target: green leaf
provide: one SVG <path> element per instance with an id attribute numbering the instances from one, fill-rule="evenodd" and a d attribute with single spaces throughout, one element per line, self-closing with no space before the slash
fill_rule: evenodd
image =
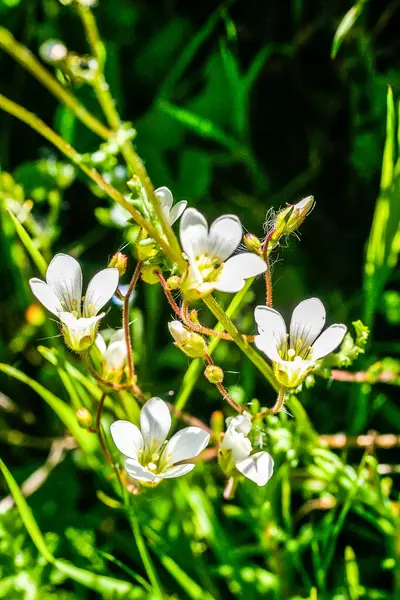
<path id="1" fill-rule="evenodd" d="M 331 58 L 333 59 L 336 57 L 337 53 L 345 38 L 348 34 L 362 13 L 364 6 L 365 0 L 360 0 L 357 4 L 352 7 L 345 15 L 339 25 L 336 31 L 333 41 L 331 51 Z"/>
<path id="2" fill-rule="evenodd" d="M 34 262 L 40 273 L 44 278 L 47 270 L 47 263 L 36 246 L 31 238 L 23 226 L 9 209 L 6 210 L 10 216 L 15 227 L 17 233 L 22 243 Z"/>
<path id="3" fill-rule="evenodd" d="M 49 563 L 53 564 L 58 569 L 75 581 L 102 594 L 102 597 L 122 598 L 132 600 L 145 598 L 143 590 L 133 586 L 128 582 L 110 577 L 98 575 L 84 569 L 76 567 L 72 564 L 54 557 L 48 548 L 44 537 L 18 485 L 2 460 L 0 458 L 0 469 L 6 481 L 20 514 L 22 520 L 26 529 L 37 549 Z"/>
<path id="4" fill-rule="evenodd" d="M 0 370 L 8 375 L 32 388 L 51 408 L 58 416 L 73 436 L 84 451 L 89 454 L 94 452 L 97 446 L 97 441 L 96 436 L 81 428 L 78 423 L 74 412 L 71 407 L 66 404 L 59 398 L 53 394 L 38 382 L 32 379 L 19 370 L 9 365 L 0 363 Z"/>
<path id="5" fill-rule="evenodd" d="M 39 551 L 49 563 L 53 563 L 54 558 L 48 549 L 43 535 L 40 530 L 33 516 L 32 512 L 25 499 L 17 483 L 0 457 L 0 469 L 6 481 L 20 514 L 22 520 L 33 542 Z"/>

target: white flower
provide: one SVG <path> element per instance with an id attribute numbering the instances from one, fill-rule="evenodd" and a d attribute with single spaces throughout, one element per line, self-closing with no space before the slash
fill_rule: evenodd
<path id="1" fill-rule="evenodd" d="M 187 205 L 187 201 L 181 201 L 174 205 L 173 204 L 173 197 L 171 191 L 167 187 L 163 186 L 155 190 L 155 195 L 159 198 L 161 206 L 166 217 L 170 225 L 173 225 L 179 218 L 185 210 Z"/>
<path id="2" fill-rule="evenodd" d="M 112 334 L 107 345 L 104 338 L 105 332 L 98 333 L 96 339 L 96 345 L 101 355 L 101 368 L 102 378 L 107 381 L 112 381 L 116 383 L 120 381 L 127 363 L 127 349 L 124 331 L 123 329 L 119 329 Z"/>
<path id="3" fill-rule="evenodd" d="M 262 451 L 251 455 L 252 447 L 251 443 L 247 436 L 249 435 L 252 425 L 250 416 L 244 412 L 243 414 L 226 420 L 227 430 L 221 443 L 219 451 L 219 461 L 222 469 L 229 475 L 232 471 L 235 468 L 246 477 L 254 482 L 259 486 L 265 485 L 271 477 L 273 472 L 274 461 L 269 453 Z"/>
<path id="4" fill-rule="evenodd" d="M 232 256 L 240 243 L 243 234 L 241 222 L 235 215 L 225 215 L 216 219 L 209 228 L 206 220 L 200 212 L 192 208 L 188 208 L 181 219 L 180 228 L 180 235 L 181 243 L 189 262 L 189 269 L 182 281 L 182 291 L 188 297 L 193 299 L 202 297 L 210 293 L 215 289 L 225 292 L 234 293 L 242 288 L 247 278 L 255 276 L 265 272 L 267 267 L 262 258 L 255 254 L 247 252 Z"/>
<path id="5" fill-rule="evenodd" d="M 255 310 L 255 319 L 258 326 L 259 334 L 255 339 L 256 346 L 268 356 L 274 363 L 274 369 L 276 377 L 283 387 L 297 387 L 313 367 L 316 361 L 333 352 L 342 341 L 347 330 L 344 324 L 333 324 L 320 335 L 325 323 L 326 313 L 322 302 L 316 298 L 311 298 L 300 303 L 295 309 L 292 316 L 289 335 L 288 335 L 283 317 L 275 310 L 266 306 L 258 306 Z"/>
<path id="6" fill-rule="evenodd" d="M 179 477 L 189 472 L 194 468 L 195 464 L 176 464 L 182 461 L 194 458 L 207 446 L 210 437 L 208 433 L 199 427 L 187 427 L 178 432 L 167 442 L 167 438 L 171 425 L 171 416 L 167 404 L 159 398 L 155 397 L 147 401 L 140 412 L 140 429 L 135 425 L 127 421 L 121 420 L 114 422 L 111 426 L 111 433 L 113 440 L 119 451 L 127 457 L 125 468 L 130 475 L 137 480 L 155 485 L 162 479 Z"/>
<path id="7" fill-rule="evenodd" d="M 78 261 L 69 255 L 63 254 L 57 254 L 49 264 L 46 275 L 46 282 L 36 278 L 30 279 L 29 283 L 33 293 L 40 302 L 51 312 L 59 318 L 62 324 L 62 330 L 66 344 L 74 351 L 81 352 L 87 349 L 94 343 L 99 322 L 105 313 L 98 314 L 100 310 L 111 298 L 117 288 L 119 277 L 118 269 L 112 268 L 107 268 L 97 273 L 89 283 L 85 297 L 82 297 L 82 272 Z"/>

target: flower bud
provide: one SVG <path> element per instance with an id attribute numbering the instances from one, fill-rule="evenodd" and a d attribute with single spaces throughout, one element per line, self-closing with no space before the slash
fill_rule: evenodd
<path id="1" fill-rule="evenodd" d="M 87 429 L 91 427 L 93 422 L 93 420 L 92 416 L 89 411 L 84 407 L 80 407 L 76 412 L 76 417 L 78 422 L 81 427 Z"/>
<path id="2" fill-rule="evenodd" d="M 49 64 L 56 64 L 63 61 L 67 57 L 68 53 L 67 47 L 64 44 L 64 43 L 58 40 L 50 39 L 45 42 L 41 45 L 39 49 L 39 53 L 43 61 Z"/>
<path id="3" fill-rule="evenodd" d="M 222 382 L 224 378 L 224 373 L 222 369 L 218 366 L 216 365 L 208 365 L 205 370 L 204 373 L 205 376 L 210 383 L 217 384 Z"/>
<path id="4" fill-rule="evenodd" d="M 191 332 L 184 327 L 180 321 L 173 321 L 167 325 L 170 332 L 175 341 L 176 346 L 189 357 L 194 358 L 203 357 L 207 352 L 207 345 L 203 337 L 196 333 Z"/>
<path id="5" fill-rule="evenodd" d="M 118 270 L 120 277 L 122 277 L 126 271 L 127 263 L 127 256 L 120 252 L 118 252 L 114 254 L 114 255 L 111 259 L 108 265 L 108 268 L 115 268 Z"/>
<path id="6" fill-rule="evenodd" d="M 246 247 L 249 251 L 257 254 L 261 256 L 262 256 L 262 247 L 260 239 L 252 233 L 249 233 L 244 236 L 243 241 Z"/>
<path id="7" fill-rule="evenodd" d="M 168 278 L 166 282 L 167 288 L 168 290 L 172 291 L 176 290 L 180 288 L 181 280 L 182 279 L 178 276 L 172 276 Z"/>
<path id="8" fill-rule="evenodd" d="M 142 190 L 143 187 L 140 179 L 137 175 L 133 175 L 131 179 L 127 182 L 127 185 L 130 190 L 134 199 L 138 198 L 141 196 Z"/>
<path id="9" fill-rule="evenodd" d="M 280 235 L 287 235 L 294 232 L 298 229 L 315 205 L 314 196 L 309 196 L 294 205 L 291 205 L 279 212 L 276 219 L 275 230 Z"/>

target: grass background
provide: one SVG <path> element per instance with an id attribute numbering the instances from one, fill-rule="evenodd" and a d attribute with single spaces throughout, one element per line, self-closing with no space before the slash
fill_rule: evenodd
<path id="1" fill-rule="evenodd" d="M 3 510 L 0 522 L 0 598 L 20 599 L 85 598 L 284 598 L 387 599 L 400 595 L 397 451 L 393 448 L 346 449 L 335 453 L 321 447 L 300 407 L 304 407 L 317 434 L 345 433 L 353 437 L 371 430 L 398 435 L 400 424 L 397 386 L 319 381 L 300 392 L 295 419 L 284 416 L 270 418 L 261 439 L 276 460 L 275 476 L 265 489 L 243 482 L 233 502 L 222 501 L 224 481 L 215 462 L 198 465 L 194 474 L 137 498 L 124 499 L 107 472 L 94 440 L 75 425 L 74 410 L 83 404 L 90 406 L 96 391 L 76 359 L 63 348 L 55 324 L 34 312 L 27 279 L 39 273 L 17 236 L 7 208 L 23 220 L 24 210 L 32 209 L 24 224 L 47 261 L 58 251 L 69 252 L 83 261 L 86 282 L 120 246 L 132 239 L 133 227 L 121 228 L 113 221 L 110 201 L 71 168 L 49 144 L 9 115 L 0 113 L 0 157 L 1 257 L 0 361 L 19 370 L 0 375 L 0 454 L 19 485 L 45 462 L 54 439 L 62 436 L 66 425 L 80 441 L 81 449 L 67 450 L 44 483 L 28 500 L 48 550 L 65 562 L 51 561 L 36 535 L 36 547 L 15 510 Z M 137 136 L 135 142 L 155 185 L 168 185 L 177 200 L 185 198 L 211 219 L 229 211 L 238 214 L 247 230 L 261 236 L 267 212 L 313 193 L 318 204 L 301 229 L 301 243 L 294 238 L 274 256 L 274 305 L 286 314 L 303 298 L 316 295 L 326 303 L 330 322 L 350 323 L 359 317 L 373 329 L 367 354 L 359 358 L 352 370 L 365 370 L 381 361 L 392 374 L 398 373 L 400 307 L 397 262 L 399 210 L 397 103 L 400 75 L 397 30 L 400 2 L 361 2 L 353 7 L 348 1 L 210 2 L 101 0 L 94 10 L 107 51 L 106 75 L 122 118 L 133 123 Z M 178 394 L 189 361 L 171 345 L 166 325 L 171 313 L 158 286 L 140 286 L 132 309 L 134 348 L 140 381 L 147 392 L 174 400 Z M 71 51 L 82 55 L 90 51 L 76 11 L 53 0 L 0 0 L 1 24 L 36 54 L 47 39 L 61 39 Z M 91 161 L 100 142 L 7 54 L 0 50 L 0 92 L 38 114 Z M 226 383 L 237 402 L 256 400 L 271 406 L 275 396 L 236 347 L 220 344 L 214 357 L 226 369 Z M 207 422 L 222 403 L 212 387 L 200 377 L 188 399 L 187 409 Z M 262 282 L 257 282 L 245 299 L 238 323 L 242 331 L 254 332 L 252 307 L 263 300 Z M 108 156 L 96 167 L 123 191 L 126 178 L 121 157 Z M 90 85 L 67 83 L 95 116 L 102 117 Z M 121 311 L 114 305 L 106 322 L 117 327 Z M 120 410 L 116 399 L 107 406 L 106 423 Z M 138 407 L 126 400 L 133 419 Z M 133 269 L 133 244 L 126 246 Z M 33 522 L 31 513 L 25 513 L 25 525 Z M 214 323 L 203 309 L 202 320 Z M 32 380 L 21 381 L 21 371 Z"/>

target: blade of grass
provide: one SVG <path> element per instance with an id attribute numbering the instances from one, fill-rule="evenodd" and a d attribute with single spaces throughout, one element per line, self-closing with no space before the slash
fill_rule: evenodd
<path id="1" fill-rule="evenodd" d="M 89 432 L 81 428 L 78 423 L 74 412 L 71 407 L 66 404 L 59 398 L 53 394 L 38 382 L 32 379 L 19 370 L 9 365 L 0 363 L 0 371 L 27 385 L 37 393 L 50 407 L 54 411 L 70 432 L 84 451 L 88 454 L 93 453 L 97 446 L 96 436 L 91 435 Z"/>
<path id="2" fill-rule="evenodd" d="M 6 209 L 15 227 L 17 233 L 22 243 L 42 276 L 45 277 L 47 269 L 47 263 L 36 246 L 31 238 L 23 226 L 11 211 L 12 210 Z"/>

